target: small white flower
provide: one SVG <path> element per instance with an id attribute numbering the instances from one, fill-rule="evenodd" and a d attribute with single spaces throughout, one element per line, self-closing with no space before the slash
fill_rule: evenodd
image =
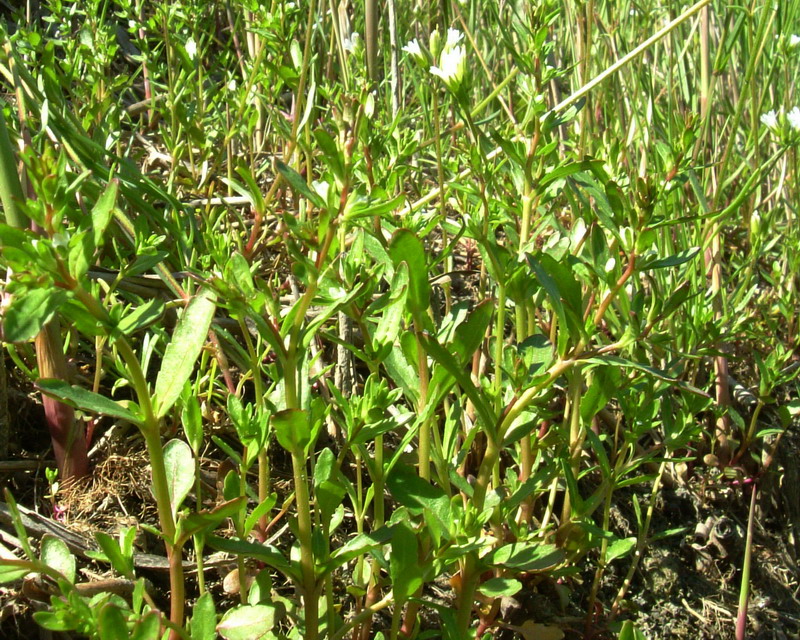
<path id="1" fill-rule="evenodd" d="M 794 34 L 793 33 L 790 37 L 789 42 L 789 47 L 792 49 L 797 48 L 800 44 L 800 35 Z"/>
<path id="2" fill-rule="evenodd" d="M 448 28 L 446 41 L 445 45 L 444 50 L 447 51 L 455 47 L 464 37 L 462 33 L 456 29 L 452 28 Z"/>
<path id="3" fill-rule="evenodd" d="M 800 107 L 796 106 L 786 114 L 787 120 L 792 129 L 796 131 L 800 131 Z"/>
<path id="4" fill-rule="evenodd" d="M 187 54 L 190 59 L 194 60 L 197 54 L 197 45 L 193 38 L 189 38 L 186 43 L 185 48 Z"/>
<path id="5" fill-rule="evenodd" d="M 761 115 L 760 119 L 761 123 L 765 125 L 769 129 L 775 131 L 778 127 L 778 121 L 776 112 L 773 109 Z"/>
<path id="6" fill-rule="evenodd" d="M 459 45 L 449 49 L 445 49 L 442 53 L 438 67 L 431 67 L 430 72 L 443 80 L 449 89 L 455 93 L 458 92 L 464 77 L 466 58 L 465 50 L 463 46 Z"/>
<path id="7" fill-rule="evenodd" d="M 358 46 L 360 36 L 358 32 L 353 32 L 350 37 L 346 37 L 343 41 L 343 46 L 345 51 L 349 53 L 353 53 Z"/>
<path id="8" fill-rule="evenodd" d="M 409 42 L 401 49 L 413 57 L 417 57 L 422 55 L 422 51 L 418 41 L 416 38 Z"/>

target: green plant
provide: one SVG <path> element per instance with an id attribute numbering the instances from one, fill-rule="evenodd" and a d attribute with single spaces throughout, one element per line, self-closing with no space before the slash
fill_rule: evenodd
<path id="1" fill-rule="evenodd" d="M 581 603 L 588 635 L 613 630 L 622 638 L 642 638 L 628 601 L 641 560 L 660 539 L 685 533 L 659 521 L 657 502 L 681 463 L 704 482 L 721 482 L 733 472 L 756 476 L 777 432 L 762 423 L 774 405 L 784 431 L 793 421 L 797 303 L 797 114 L 792 40 L 772 38 L 776 28 L 797 23 L 798 1 L 730 9 L 715 0 L 702 0 L 681 11 L 668 4 L 415 2 L 403 7 L 367 1 L 347 9 L 334 3 L 52 1 L 37 15 L 21 15 L 0 56 L 1 81 L 15 99 L 4 107 L 0 146 L 4 224 L 0 226 L 0 261 L 9 270 L 3 324 L 10 358 L 58 406 L 136 426 L 149 461 L 158 521 L 147 529 L 163 539 L 170 567 L 170 594 L 151 593 L 134 565 L 134 529 L 98 534 L 96 557 L 137 587 L 130 603 L 109 595 L 85 599 L 75 587 L 74 561 L 56 540 L 21 549 L 25 559 L 0 561 L 0 577 L 8 583 L 32 572 L 55 582 L 57 594 L 36 620 L 48 628 L 112 638 L 119 629 L 140 638 L 345 638 L 481 637 L 512 626 L 501 611 L 509 599 L 542 585 Z M 204 579 L 207 550 L 229 553 L 236 565 L 237 605 Z M 38 351 L 90 362 L 91 383 L 72 383 L 68 371 L 35 364 L 27 341 L 39 334 Z M 732 370 L 759 389 L 748 416 L 728 396 Z M 220 463 L 217 489 L 203 482 L 209 457 Z M 746 625 L 747 555 L 737 634 Z M 631 529 L 624 532 L 613 517 L 619 506 L 630 513 Z M 197 566 L 196 582 L 183 569 L 191 545 Z M 606 586 L 613 562 L 622 578 Z"/>

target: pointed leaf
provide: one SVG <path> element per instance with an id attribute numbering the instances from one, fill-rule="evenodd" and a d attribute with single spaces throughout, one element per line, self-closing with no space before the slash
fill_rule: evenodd
<path id="1" fill-rule="evenodd" d="M 92 218 L 94 245 L 96 247 L 102 246 L 105 236 L 106 229 L 111 220 L 117 197 L 119 184 L 118 180 L 114 179 L 109 182 L 107 187 L 95 204 L 91 212 Z"/>
<path id="2" fill-rule="evenodd" d="M 43 393 L 52 396 L 69 405 L 80 410 L 106 415 L 128 421 L 135 424 L 139 423 L 138 418 L 118 402 L 82 388 L 76 385 L 71 385 L 62 380 L 45 378 L 40 380 L 35 384 Z"/>
<path id="3" fill-rule="evenodd" d="M 186 381 L 190 376 L 194 368 L 196 360 L 205 342 L 213 317 L 216 305 L 216 296 L 210 289 L 204 289 L 191 300 L 184 311 L 173 334 L 171 342 L 167 346 L 155 386 L 158 403 L 157 417 L 163 417 L 179 397 Z"/>
<path id="4" fill-rule="evenodd" d="M 445 367 L 450 374 L 454 377 L 464 392 L 472 402 L 484 424 L 484 428 L 492 432 L 496 427 L 497 419 L 483 390 L 478 388 L 465 370 L 446 349 L 441 346 L 432 336 L 426 334 L 420 337 L 426 351 L 436 362 Z"/>
<path id="5" fill-rule="evenodd" d="M 607 564 L 618 558 L 624 557 L 630 553 L 635 548 L 637 541 L 636 537 L 627 537 L 629 538 L 617 539 L 608 546 L 606 554 L 606 562 Z"/>
<path id="6" fill-rule="evenodd" d="M 292 580 L 299 580 L 299 576 L 293 571 L 290 563 L 275 546 L 255 543 L 237 539 L 222 538 L 211 534 L 206 541 L 214 549 L 248 557 L 263 562 L 267 565 L 276 569 Z"/>
<path id="7" fill-rule="evenodd" d="M 109 535 L 103 532 L 98 532 L 94 534 L 96 540 L 114 570 L 121 575 L 128 578 L 132 578 L 134 568 L 132 555 L 127 556 L 122 550 L 118 541 Z"/>
<path id="8" fill-rule="evenodd" d="M 431 289 L 428 277 L 428 271 L 425 251 L 422 243 L 412 231 L 405 229 L 400 229 L 393 234 L 389 250 L 395 268 L 404 261 L 408 266 L 409 283 L 408 302 L 410 311 L 415 315 L 424 314 L 430 305 Z"/>
<path id="9" fill-rule="evenodd" d="M 419 564 L 417 535 L 406 522 L 402 522 L 393 527 L 393 536 L 391 542 L 390 571 L 393 592 L 395 600 L 398 606 L 408 600 L 422 584 L 423 571 Z"/>
<path id="10" fill-rule="evenodd" d="M 319 209 L 325 208 L 325 202 L 321 196 L 313 191 L 308 185 L 303 177 L 294 170 L 280 160 L 276 160 L 276 167 L 281 175 L 297 193 L 305 197 Z"/>

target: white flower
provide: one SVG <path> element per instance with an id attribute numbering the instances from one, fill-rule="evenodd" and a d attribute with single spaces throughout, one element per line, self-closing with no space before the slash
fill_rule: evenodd
<path id="1" fill-rule="evenodd" d="M 446 41 L 445 45 L 444 50 L 447 51 L 455 47 L 464 37 L 462 33 L 456 29 L 452 28 L 448 28 Z"/>
<path id="2" fill-rule="evenodd" d="M 449 50 L 445 49 L 442 53 L 438 67 L 431 67 L 430 72 L 443 80 L 448 88 L 456 94 L 460 88 L 464 77 L 466 62 L 466 56 L 464 46 L 458 45 Z"/>
<path id="3" fill-rule="evenodd" d="M 353 32 L 350 37 L 346 37 L 343 41 L 343 46 L 344 50 L 350 53 L 354 53 L 358 45 L 360 36 L 358 32 Z"/>
<path id="4" fill-rule="evenodd" d="M 193 38 L 189 38 L 186 43 L 185 48 L 187 54 L 189 58 L 193 60 L 197 54 L 197 45 Z"/>
<path id="5" fill-rule="evenodd" d="M 796 106 L 786 114 L 787 120 L 792 129 L 796 131 L 800 131 L 800 107 Z"/>
<path id="6" fill-rule="evenodd" d="M 423 69 L 428 69 L 431 63 L 429 55 L 422 47 L 419 43 L 417 39 L 412 39 L 403 49 L 411 58 L 415 62 Z"/>
<path id="7" fill-rule="evenodd" d="M 761 123 L 765 125 L 769 129 L 775 131 L 778 127 L 778 121 L 776 112 L 773 109 L 761 115 L 760 119 Z"/>
<path id="8" fill-rule="evenodd" d="M 789 39 L 789 45 L 790 49 L 792 49 L 797 48 L 800 44 L 800 35 L 794 34 L 792 34 Z"/>
<path id="9" fill-rule="evenodd" d="M 409 42 L 401 49 L 413 57 L 422 56 L 422 52 L 421 48 L 417 39 L 415 38 Z"/>

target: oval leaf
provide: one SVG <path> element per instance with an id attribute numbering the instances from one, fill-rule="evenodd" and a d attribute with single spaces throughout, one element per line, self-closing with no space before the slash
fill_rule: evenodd
<path id="1" fill-rule="evenodd" d="M 519 592 L 522 588 L 522 583 L 516 579 L 499 577 L 488 580 L 479 587 L 478 591 L 488 597 L 494 598 L 508 596 L 512 596 Z"/>
<path id="2" fill-rule="evenodd" d="M 128 640 L 130 638 L 127 627 L 126 618 L 121 609 L 116 605 L 109 602 L 100 610 L 98 617 L 98 627 L 100 640 Z"/>
<path id="3" fill-rule="evenodd" d="M 306 446 L 310 443 L 311 437 L 311 430 L 307 413 L 306 411 L 298 409 L 287 409 L 273 414 L 272 418 L 276 436 L 281 446 L 291 453 L 303 453 Z"/>
<path id="4" fill-rule="evenodd" d="M 71 583 L 75 581 L 76 566 L 76 562 L 74 557 L 63 540 L 54 536 L 47 534 L 42 538 L 41 549 L 41 561 L 51 568 L 59 572 Z"/>
<path id="5" fill-rule="evenodd" d="M 216 613 L 213 598 L 209 592 L 205 592 L 202 596 L 199 597 L 193 609 L 190 625 L 191 636 L 192 640 L 215 640 L 216 636 Z"/>
<path id="6" fill-rule="evenodd" d="M 164 448 L 164 463 L 166 468 L 171 509 L 174 517 L 194 483 L 194 476 L 195 468 L 193 456 L 189 445 L 181 440 L 173 439 Z"/>
<path id="7" fill-rule="evenodd" d="M 534 543 L 512 543 L 500 547 L 488 554 L 484 560 L 490 566 L 505 568 L 528 572 L 545 571 L 553 568 L 562 563 L 566 557 L 565 553 L 554 545 Z"/>
<path id="8" fill-rule="evenodd" d="M 227 640 L 265 640 L 271 637 L 270 631 L 275 623 L 276 607 L 263 604 L 258 605 L 244 605 L 228 611 L 217 626 L 217 630 L 221 636 Z"/>

